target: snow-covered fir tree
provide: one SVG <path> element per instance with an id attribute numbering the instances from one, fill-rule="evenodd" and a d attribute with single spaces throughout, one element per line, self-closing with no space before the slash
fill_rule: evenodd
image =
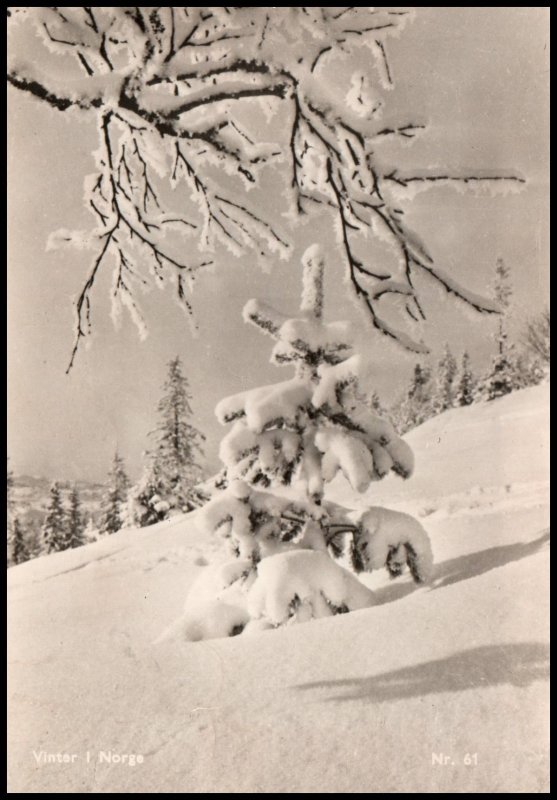
<path id="1" fill-rule="evenodd" d="M 495 296 L 502 312 L 498 322 L 496 341 L 496 354 L 492 360 L 491 367 L 478 390 L 480 399 L 489 401 L 505 395 L 520 387 L 520 380 L 517 374 L 516 355 L 513 345 L 509 341 L 506 319 L 512 293 L 510 278 L 510 271 L 502 259 L 498 259 L 496 267 Z"/>
<path id="2" fill-rule="evenodd" d="M 84 531 L 85 525 L 82 512 L 81 501 L 77 487 L 73 486 L 71 489 L 69 499 L 69 506 L 67 516 L 67 547 L 72 548 L 79 547 L 85 544 Z"/>
<path id="3" fill-rule="evenodd" d="M 491 368 L 486 377 L 481 392 L 481 399 L 490 401 L 498 398 L 510 393 L 519 387 L 516 372 L 516 366 L 511 359 L 504 344 L 504 348 L 503 352 L 499 352 L 492 362 Z"/>
<path id="4" fill-rule="evenodd" d="M 426 421 L 433 414 L 433 394 L 431 369 L 419 363 L 414 368 L 412 379 L 408 391 L 397 405 L 394 411 L 394 418 L 395 426 L 400 434 L 402 434 Z"/>
<path id="5" fill-rule="evenodd" d="M 354 347 L 355 333 L 350 323 L 323 321 L 323 258 L 317 245 L 304 253 L 302 301 L 299 316 L 291 319 L 262 302 L 251 300 L 244 309 L 244 319 L 275 339 L 271 361 L 278 366 L 295 366 L 295 376 L 283 382 L 250 390 L 222 400 L 215 409 L 220 422 L 233 425 L 221 443 L 220 456 L 226 468 L 227 487 L 216 492 L 202 511 L 199 523 L 224 538 L 235 560 L 208 572 L 193 589 L 186 607 L 185 634 L 190 639 L 223 636 L 346 612 L 373 604 L 373 594 L 353 573 L 385 567 L 395 576 L 407 566 L 416 582 L 427 580 L 433 560 L 427 535 L 416 519 L 375 506 L 355 513 L 324 499 L 325 485 L 339 473 L 360 493 L 392 471 L 405 479 L 413 472 L 413 453 L 388 422 L 372 413 L 358 385 L 364 366 Z M 211 595 L 205 604 L 199 599 Z"/>
<path id="6" fill-rule="evenodd" d="M 83 533 L 84 544 L 90 544 L 96 542 L 103 535 L 95 523 L 92 517 L 89 517 Z"/>
<path id="7" fill-rule="evenodd" d="M 455 405 L 460 406 L 466 406 L 471 405 L 474 401 L 474 393 L 475 383 L 470 364 L 470 357 L 466 350 L 462 356 L 455 397 Z"/>
<path id="8" fill-rule="evenodd" d="M 187 379 L 183 373 L 180 357 L 176 357 L 168 363 L 168 375 L 163 388 L 163 395 L 158 405 L 159 422 L 156 429 L 149 434 L 154 439 L 155 445 L 148 454 L 152 467 L 150 476 L 156 483 L 156 494 L 161 502 L 168 503 L 168 510 L 189 511 L 197 505 L 194 488 L 201 478 L 202 473 L 198 460 L 202 453 L 202 443 L 205 439 L 204 435 L 191 424 L 192 411 Z"/>
<path id="9" fill-rule="evenodd" d="M 538 385 L 549 379 L 549 364 L 545 363 L 541 359 L 530 352 L 526 351 L 518 354 L 515 359 L 515 369 L 516 375 L 515 380 L 516 388 L 526 388 Z"/>
<path id="10" fill-rule="evenodd" d="M 41 526 L 29 525 L 27 529 L 27 547 L 31 558 L 36 558 L 42 554 L 44 546 L 42 537 Z"/>
<path id="11" fill-rule="evenodd" d="M 123 525 L 123 510 L 127 500 L 127 496 L 130 483 L 125 468 L 124 460 L 116 450 L 108 477 L 107 486 L 105 493 L 102 500 L 101 510 L 100 531 L 103 533 L 112 534 L 121 529 Z"/>
<path id="12" fill-rule="evenodd" d="M 61 487 L 58 482 L 55 482 L 50 489 L 50 496 L 46 516 L 42 528 L 42 535 L 44 551 L 48 553 L 56 552 L 67 549 L 69 545 L 68 538 L 68 525 L 67 516 L 62 501 Z"/>
<path id="13" fill-rule="evenodd" d="M 523 351 L 517 356 L 517 371 L 524 386 L 533 386 L 549 380 L 550 370 L 550 313 L 548 308 L 528 321 L 522 337 Z"/>
<path id="14" fill-rule="evenodd" d="M 534 356 L 535 360 L 544 366 L 549 367 L 550 361 L 550 312 L 548 308 L 543 311 L 532 318 L 527 324 L 524 336 L 524 342 L 528 351 Z"/>
<path id="15" fill-rule="evenodd" d="M 31 557 L 26 538 L 26 532 L 18 516 L 14 516 L 10 538 L 10 564 L 17 565 L 26 561 Z"/>
<path id="16" fill-rule="evenodd" d="M 437 414 L 453 407 L 455 400 L 455 379 L 457 375 L 458 366 L 448 344 L 446 344 L 443 354 L 437 365 L 436 376 L 436 386 L 433 401 L 433 412 Z"/>
<path id="17" fill-rule="evenodd" d="M 130 488 L 122 515 L 124 526 L 146 527 L 166 519 L 171 509 L 170 503 L 164 497 L 166 486 L 164 479 L 160 474 L 158 464 L 154 462 L 145 467 L 142 475 L 138 481 Z"/>

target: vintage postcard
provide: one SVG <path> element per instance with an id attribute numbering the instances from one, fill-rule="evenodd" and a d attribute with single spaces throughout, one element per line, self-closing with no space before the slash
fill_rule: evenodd
<path id="1" fill-rule="evenodd" d="M 8 791 L 18 793 L 548 793 L 549 509 L 549 7 L 8 7 L 8 508 Z"/>

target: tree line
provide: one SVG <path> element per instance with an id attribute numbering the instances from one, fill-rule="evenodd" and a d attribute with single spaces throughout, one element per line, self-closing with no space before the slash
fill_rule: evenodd
<path id="1" fill-rule="evenodd" d="M 39 532 L 23 520 L 15 504 L 13 497 L 14 480 L 12 471 L 8 469 L 7 484 L 7 534 L 8 551 L 7 556 L 8 566 L 16 565 L 40 555 L 81 546 L 95 541 L 96 533 L 91 517 L 87 522 L 77 486 L 71 486 L 69 490 L 59 481 L 53 483 L 50 490 L 48 505 L 43 523 Z"/>
<path id="2" fill-rule="evenodd" d="M 388 415 L 399 433 L 404 433 L 448 409 L 467 406 L 480 402 L 489 402 L 515 391 L 540 384 L 548 378 L 550 358 L 549 340 L 550 334 L 550 315 L 548 309 L 531 318 L 518 342 L 511 341 L 504 318 L 499 321 L 495 344 L 496 348 L 488 369 L 482 371 L 474 369 L 469 353 L 465 349 L 458 359 L 446 343 L 440 358 L 434 363 L 420 362 L 415 365 L 408 387 L 391 405 L 383 403 L 377 392 L 372 393 L 370 404 L 379 413 Z"/>
<path id="3" fill-rule="evenodd" d="M 26 528 L 13 502 L 13 473 L 8 468 L 8 566 L 19 564 L 36 556 L 78 547 L 114 533 L 124 527 L 143 527 L 164 520 L 173 513 L 193 510 L 202 498 L 196 487 L 203 476 L 199 462 L 202 453 L 202 444 L 205 438 L 189 421 L 192 414 L 187 378 L 183 374 L 181 360 L 177 357 L 168 364 L 168 376 L 163 388 L 163 395 L 158 405 L 159 424 L 148 434 L 154 445 L 145 453 L 146 463 L 140 479 L 134 485 L 129 479 L 124 461 L 119 452 L 115 452 L 106 483 L 97 523 L 91 518 L 86 522 L 78 489 L 74 485 L 70 490 L 68 504 L 64 504 L 64 489 L 60 482 L 52 483 L 45 517 L 38 536 Z"/>

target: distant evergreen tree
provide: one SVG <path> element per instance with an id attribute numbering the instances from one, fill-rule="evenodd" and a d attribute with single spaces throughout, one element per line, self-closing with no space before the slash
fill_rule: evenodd
<path id="1" fill-rule="evenodd" d="M 519 387 L 516 374 L 516 366 L 510 359 L 507 353 L 504 351 L 499 353 L 493 360 L 490 372 L 488 373 L 483 390 L 483 399 L 490 401 L 498 398 L 510 393 L 515 389 Z"/>
<path id="2" fill-rule="evenodd" d="M 89 517 L 88 521 L 83 533 L 84 542 L 87 544 L 93 543 L 99 539 L 100 532 L 94 522 L 93 518 Z"/>
<path id="3" fill-rule="evenodd" d="M 43 552 L 43 544 L 40 525 L 30 522 L 26 524 L 25 532 L 26 544 L 30 559 L 40 556 Z"/>
<path id="4" fill-rule="evenodd" d="M 550 360 L 550 310 L 546 309 L 528 322 L 524 339 L 525 345 L 529 351 L 542 366 L 549 366 Z"/>
<path id="5" fill-rule="evenodd" d="M 540 359 L 528 353 L 519 355 L 516 362 L 517 372 L 521 382 L 521 388 L 524 388 L 538 385 L 549 378 L 549 364 L 545 363 Z"/>
<path id="6" fill-rule="evenodd" d="M 107 489 L 102 502 L 102 512 L 100 524 L 100 533 L 112 534 L 121 529 L 124 523 L 123 516 L 123 508 L 127 500 L 127 495 L 130 483 L 125 470 L 124 461 L 116 450 L 113 460 L 111 469 L 108 476 Z"/>
<path id="7" fill-rule="evenodd" d="M 169 502 L 164 497 L 166 486 L 166 482 L 160 474 L 156 463 L 152 463 L 145 469 L 141 478 L 129 491 L 126 505 L 123 514 L 124 525 L 144 527 L 162 521 L 167 517 L 171 507 Z"/>
<path id="8" fill-rule="evenodd" d="M 474 401 L 474 380 L 470 365 L 469 353 L 466 350 L 463 354 L 461 364 L 455 401 L 457 406 L 466 406 L 471 405 Z"/>
<path id="9" fill-rule="evenodd" d="M 52 486 L 50 492 L 50 498 L 46 516 L 42 528 L 42 535 L 44 546 L 45 553 L 59 552 L 68 548 L 69 544 L 67 516 L 63 507 L 62 502 L 60 485 L 56 481 Z"/>
<path id="10" fill-rule="evenodd" d="M 440 413 L 453 407 L 455 403 L 455 380 L 457 373 L 457 363 L 452 353 L 448 344 L 446 344 L 443 355 L 438 364 L 436 378 L 436 389 L 434 397 L 433 408 L 434 413 Z"/>
<path id="11" fill-rule="evenodd" d="M 549 379 L 550 363 L 550 313 L 548 309 L 530 319 L 522 336 L 523 350 L 516 359 L 517 375 L 521 382 L 522 387 L 537 385 Z"/>
<path id="12" fill-rule="evenodd" d="M 158 405 L 159 423 L 156 429 L 150 433 L 156 443 L 149 455 L 153 467 L 152 477 L 156 479 L 157 493 L 163 501 L 167 502 L 170 509 L 189 510 L 196 506 L 194 487 L 201 478 L 201 469 L 196 458 L 202 455 L 202 443 L 206 438 L 189 421 L 192 414 L 187 378 L 183 375 L 180 358 L 176 357 L 168 364 L 168 376 L 163 388 L 164 394 Z"/>
<path id="13" fill-rule="evenodd" d="M 505 395 L 520 387 L 520 381 L 513 347 L 509 342 L 505 315 L 509 308 L 512 291 L 510 284 L 510 272 L 502 259 L 498 259 L 496 269 L 495 296 L 503 312 L 499 319 L 496 340 L 497 351 L 492 361 L 491 367 L 480 389 L 480 398 L 489 401 Z"/>
<path id="14" fill-rule="evenodd" d="M 10 543 L 11 545 L 11 556 L 10 560 L 12 565 L 17 565 L 29 560 L 30 556 L 29 549 L 27 545 L 25 531 L 22 524 L 17 516 L 16 516 L 13 521 Z"/>
<path id="15" fill-rule="evenodd" d="M 513 360 L 514 376 L 514 389 L 522 389 L 537 385 L 544 379 L 544 371 L 538 359 L 534 357 L 528 352 L 519 352 Z"/>
<path id="16" fill-rule="evenodd" d="M 81 509 L 81 503 L 79 493 L 75 486 L 71 488 L 70 497 L 70 504 L 67 517 L 67 547 L 72 548 L 78 547 L 85 544 L 84 531 L 85 525 Z"/>
<path id="17" fill-rule="evenodd" d="M 408 398 L 418 400 L 419 404 L 423 406 L 427 404 L 431 398 L 427 388 L 431 380 L 431 372 L 429 368 L 425 367 L 425 368 L 420 364 L 416 364 L 414 370 L 412 383 L 408 393 Z"/>
<path id="18" fill-rule="evenodd" d="M 393 422 L 397 430 L 401 434 L 425 422 L 432 415 L 432 399 L 431 370 L 418 362 L 415 366 L 409 389 L 398 405 L 393 411 Z"/>

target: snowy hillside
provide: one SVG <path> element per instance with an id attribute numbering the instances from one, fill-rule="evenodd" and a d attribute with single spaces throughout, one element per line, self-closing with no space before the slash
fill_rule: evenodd
<path id="1" fill-rule="evenodd" d="M 382 504 L 416 514 L 431 535 L 436 565 L 432 586 L 417 589 L 409 580 L 369 579 L 377 595 L 376 607 L 275 631 L 192 644 L 171 637 L 155 644 L 162 631 L 180 615 L 189 586 L 218 552 L 216 544 L 198 532 L 194 513 L 142 530 L 126 530 L 89 546 L 40 558 L 9 570 L 10 701 L 10 793 L 53 792 L 355 793 L 452 792 L 547 792 L 548 558 L 548 391 L 541 385 L 490 403 L 446 412 L 406 436 L 416 455 L 416 475 L 405 483 L 395 476 L 375 485 L 362 499 L 340 481 L 332 483 L 330 498 L 354 506 Z"/>
<path id="2" fill-rule="evenodd" d="M 350 491 L 344 482 L 333 484 L 328 493 L 331 499 L 341 498 L 355 507 L 373 502 L 403 509 L 407 508 L 421 516 L 443 510 L 453 513 L 458 505 L 458 495 L 483 496 L 481 505 L 485 507 L 488 496 L 501 498 L 501 489 L 518 501 L 518 494 L 531 495 L 546 489 L 549 465 L 549 391 L 546 385 L 521 390 L 494 402 L 478 404 L 464 409 L 451 409 L 409 432 L 405 438 L 415 453 L 415 470 L 411 480 L 403 482 L 391 475 L 362 496 Z"/>

